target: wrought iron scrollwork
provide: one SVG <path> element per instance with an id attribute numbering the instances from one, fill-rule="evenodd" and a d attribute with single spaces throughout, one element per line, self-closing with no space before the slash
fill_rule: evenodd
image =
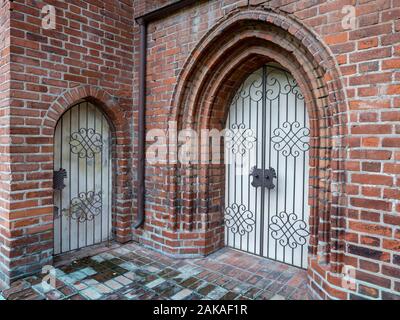
<path id="1" fill-rule="evenodd" d="M 258 70 L 250 75 L 242 84 L 239 89 L 236 93 L 231 104 L 236 106 L 239 102 L 239 100 L 250 99 L 255 102 L 262 100 L 263 96 L 263 79 L 260 70 Z"/>
<path id="2" fill-rule="evenodd" d="M 302 94 L 297 82 L 286 70 L 277 67 L 269 66 L 266 69 L 266 79 L 267 89 L 265 93 L 265 98 L 271 101 L 275 100 L 282 95 L 287 95 L 291 94 L 295 95 L 298 100 L 304 100 L 304 96 Z"/>
<path id="3" fill-rule="evenodd" d="M 245 205 L 232 204 L 230 207 L 226 208 L 225 213 L 225 222 L 228 229 L 234 234 L 238 234 L 242 236 L 252 232 L 254 229 L 255 224 L 254 213 L 248 210 Z"/>
<path id="4" fill-rule="evenodd" d="M 233 124 L 230 129 L 226 131 L 226 147 L 231 150 L 232 154 L 244 156 L 248 150 L 251 150 L 254 146 L 257 139 L 253 130 L 246 127 L 247 126 L 243 123 L 239 124 Z"/>
<path id="5" fill-rule="evenodd" d="M 271 231 L 271 235 L 273 239 L 277 240 L 282 247 L 290 247 L 291 249 L 295 249 L 299 246 L 303 246 L 307 244 L 307 239 L 310 234 L 308 230 L 307 223 L 299 218 L 296 214 L 292 213 L 281 212 L 278 215 L 271 218 L 271 223 L 270 227 Z"/>
<path id="6" fill-rule="evenodd" d="M 278 128 L 274 130 L 274 136 L 272 137 L 272 141 L 274 144 L 274 149 L 277 151 L 282 152 L 282 155 L 286 157 L 292 156 L 296 158 L 300 156 L 301 152 L 307 152 L 310 148 L 309 139 L 310 133 L 310 129 L 304 127 L 297 121 L 292 123 L 288 122 L 283 123 L 282 128 Z"/>
<path id="7" fill-rule="evenodd" d="M 79 131 L 71 134 L 70 144 L 71 146 L 71 152 L 78 155 L 80 159 L 81 158 L 94 158 L 96 154 L 101 153 L 103 148 L 103 143 L 102 134 L 96 133 L 94 129 L 88 128 L 90 129 L 82 128 Z"/>
<path id="8" fill-rule="evenodd" d="M 70 207 L 69 209 L 63 209 L 63 215 L 71 219 L 76 220 L 81 223 L 88 221 L 93 221 L 97 215 L 98 217 L 102 212 L 102 192 L 96 193 L 92 191 L 88 192 L 84 192 L 80 193 L 78 197 L 71 200 Z"/>

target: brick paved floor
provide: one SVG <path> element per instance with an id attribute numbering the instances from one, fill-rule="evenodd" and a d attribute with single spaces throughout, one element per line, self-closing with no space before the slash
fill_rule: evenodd
<path id="1" fill-rule="evenodd" d="M 210 300 L 306 300 L 313 299 L 307 288 L 306 272 L 286 265 L 281 264 L 226 248 L 206 258 L 181 260 L 170 258 L 136 244 L 131 243 L 88 257 L 79 259 L 56 269 L 57 277 L 56 289 L 48 285 L 41 283 L 41 275 L 27 278 L 19 281 L 10 289 L 1 293 L 0 299 L 19 300 L 59 300 L 63 299 L 74 300 L 97 300 L 120 299 L 146 300 L 150 299 L 159 300 L 169 299 L 176 300 Z"/>

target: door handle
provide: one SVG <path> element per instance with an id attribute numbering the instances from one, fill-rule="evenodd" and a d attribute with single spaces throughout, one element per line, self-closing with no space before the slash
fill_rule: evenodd
<path id="1" fill-rule="evenodd" d="M 59 208 L 56 206 L 54 206 L 53 215 L 54 213 L 54 219 L 58 219 L 60 216 Z"/>
<path id="2" fill-rule="evenodd" d="M 253 178 L 252 186 L 256 188 L 263 187 L 269 189 L 267 190 L 271 190 L 275 189 L 274 179 L 278 178 L 277 177 L 276 170 L 272 168 L 263 170 L 264 169 L 258 169 L 255 166 L 250 174 Z"/>

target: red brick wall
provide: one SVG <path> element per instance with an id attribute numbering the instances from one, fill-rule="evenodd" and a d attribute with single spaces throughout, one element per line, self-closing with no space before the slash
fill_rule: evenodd
<path id="1" fill-rule="evenodd" d="M 10 199 L 9 198 L 9 194 L 10 172 L 8 164 L 9 162 L 9 150 L 8 146 L 9 140 L 8 134 L 9 120 L 8 111 L 10 91 L 10 85 L 9 81 L 10 75 L 10 26 L 9 1 L 3 0 L 0 3 L 0 177 L 1 175 L 0 182 L 0 287 L 5 284 L 7 280 L 4 275 L 4 272 L 7 268 L 5 264 L 7 252 L 5 248 L 6 240 L 10 233 L 7 222 L 7 213 Z"/>
<path id="2" fill-rule="evenodd" d="M 399 186 L 400 80 L 400 0 L 357 1 L 357 26 L 356 30 L 342 30 L 342 5 L 356 4 L 355 0 L 311 1 L 290 0 L 254 1 L 203 1 L 149 25 L 147 129 L 166 128 L 166 121 L 176 119 L 180 125 L 219 127 L 231 92 L 241 76 L 263 62 L 262 58 L 252 60 L 233 75 L 226 74 L 225 94 L 220 95 L 212 80 L 228 71 L 228 64 L 237 58 L 234 35 L 241 33 L 248 38 L 252 18 L 254 34 L 269 42 L 258 52 L 271 55 L 293 71 L 302 84 L 309 101 L 313 128 L 312 173 L 310 202 L 312 213 L 311 229 L 310 284 L 315 292 L 323 298 L 400 298 L 400 205 Z M 118 160 L 118 178 L 115 188 L 115 227 L 118 241 L 128 241 L 134 233 L 136 240 L 171 255 L 204 255 L 223 246 L 222 210 L 224 194 L 224 169 L 220 167 L 148 166 L 146 172 L 146 223 L 144 229 L 132 232 L 130 228 L 135 213 L 135 154 L 130 152 L 137 128 L 136 116 L 138 89 L 137 73 L 139 40 L 138 29 L 132 18 L 170 1 L 42 1 L 17 0 L 12 3 L 11 24 L 11 82 L 1 86 L 2 149 L 0 218 L 2 251 L 0 256 L 1 274 L 4 283 L 39 269 L 41 265 L 52 262 L 52 131 L 57 120 L 68 106 L 81 98 L 92 97 L 115 122 L 115 156 Z M 57 4 L 58 30 L 48 31 L 41 29 L 40 8 L 45 3 Z M 344 289 L 340 273 L 344 264 L 356 267 L 356 290 Z M 216 36 L 210 33 L 239 15 L 251 11 L 247 20 Z M 0 44 L 6 49 L 7 2 L 2 1 Z M 211 104 L 206 98 L 214 91 L 220 102 Z M 220 53 L 227 53 L 219 66 L 212 63 Z M 4 95 L 9 84 L 12 91 Z M 1 60 L 8 55 L 2 50 Z M 267 34 L 272 29 L 277 35 Z"/>
<path id="3" fill-rule="evenodd" d="M 134 37 L 132 24 L 133 18 L 133 5 L 131 0 L 113 1 L 42 1 L 16 0 L 11 3 L 11 37 L 7 37 L 11 44 L 11 88 L 7 110 L 3 106 L 3 100 L 7 97 L 2 96 L 2 109 L 11 115 L 10 123 L 2 126 L 2 130 L 9 130 L 9 136 L 8 145 L 2 155 L 2 171 L 9 171 L 2 176 L 2 189 L 8 189 L 1 204 L 2 235 L 5 239 L 1 254 L 2 274 L 6 283 L 21 276 L 39 271 L 41 266 L 51 263 L 53 248 L 53 194 L 52 187 L 53 165 L 53 133 L 57 121 L 65 110 L 76 101 L 86 98 L 93 100 L 112 120 L 115 128 L 114 137 L 115 178 L 113 211 L 114 215 L 114 227 L 119 241 L 131 240 L 132 181 L 130 172 L 132 167 L 131 138 L 133 134 L 131 123 L 133 112 L 133 45 Z M 55 5 L 57 9 L 56 30 L 46 30 L 42 26 L 41 7 L 46 4 Z M 2 58 L 7 57 L 5 45 L 8 5 L 2 5 L 2 30 L 1 34 Z M 9 159 L 4 158 L 7 154 L 9 150 Z"/>
<path id="4" fill-rule="evenodd" d="M 337 80 L 345 89 L 333 97 L 329 96 L 327 104 L 332 104 L 343 95 L 347 102 L 338 106 L 330 119 L 326 119 L 325 133 L 320 129 L 320 134 L 330 136 L 325 145 L 316 146 L 316 150 L 332 146 L 332 153 L 327 159 L 320 157 L 319 166 L 327 166 L 320 173 L 318 181 L 310 182 L 318 191 L 311 200 L 316 221 L 310 224 L 317 229 L 313 243 L 310 275 L 313 290 L 324 298 L 399 298 L 399 199 L 398 190 L 399 131 L 399 56 L 399 23 L 400 2 L 387 0 L 365 1 L 356 4 L 357 26 L 356 30 L 343 30 L 341 9 L 347 4 L 355 5 L 355 1 L 322 1 L 319 5 L 312 1 L 276 1 L 269 1 L 268 8 L 262 8 L 263 1 L 251 1 L 251 9 L 277 13 L 284 17 L 291 14 L 315 35 L 315 44 L 325 47 L 337 65 L 338 74 L 325 80 L 328 93 Z M 147 166 L 147 206 L 145 231 L 139 233 L 143 242 L 159 250 L 173 254 L 205 254 L 223 245 L 221 236 L 221 202 L 223 198 L 223 168 L 215 168 L 206 172 L 213 177 L 208 180 L 201 171 L 208 168 L 155 167 Z M 240 7 L 246 11 L 247 1 L 205 1 L 149 25 L 149 33 L 147 129 L 166 128 L 166 121 L 181 107 L 184 124 L 200 121 L 186 116 L 184 102 L 174 104 L 178 85 L 201 51 L 191 54 L 210 30 Z M 355 291 L 341 289 L 342 281 L 340 273 L 344 265 L 354 266 L 356 270 L 357 285 Z M 197 78 L 194 72 L 182 86 L 196 87 Z M 201 68 L 213 72 L 206 57 Z M 194 88 L 183 101 L 197 97 Z M 223 38 L 218 45 L 224 50 Z M 205 114 L 201 119 L 210 124 Z M 202 100 L 196 100 L 203 109 Z M 173 185 L 168 190 L 166 184 Z"/>

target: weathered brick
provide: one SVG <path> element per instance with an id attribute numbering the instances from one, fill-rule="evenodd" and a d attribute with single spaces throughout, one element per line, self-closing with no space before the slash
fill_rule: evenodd
<path id="1" fill-rule="evenodd" d="M 387 254 L 381 251 L 368 248 L 359 246 L 351 245 L 348 246 L 349 253 L 363 257 L 376 260 L 386 261 L 386 262 L 390 259 L 390 255 Z"/>
<path id="2" fill-rule="evenodd" d="M 381 235 L 382 236 L 391 236 L 392 232 L 392 229 L 388 227 L 383 226 L 376 224 L 365 223 L 361 222 L 351 221 L 349 223 L 349 227 L 354 230 L 355 230 L 369 234 Z"/>
<path id="3" fill-rule="evenodd" d="M 268 50 L 268 60 L 279 60 L 285 68 L 293 70 L 307 100 L 311 126 L 310 175 L 310 252 L 323 262 L 327 262 L 333 274 L 345 261 L 367 272 L 361 274 L 358 294 L 376 299 L 378 288 L 396 288 L 390 263 L 397 265 L 399 230 L 399 162 L 400 107 L 399 41 L 398 0 L 361 1 L 356 3 L 358 26 L 356 30 L 342 30 L 340 9 L 350 1 L 271 1 L 269 5 L 291 14 L 280 14 L 262 6 L 266 1 L 250 1 L 258 13 L 249 12 L 248 1 L 200 1 L 152 23 L 148 28 L 146 129 L 165 129 L 169 120 L 176 118 L 181 126 L 201 125 L 218 128 L 224 124 L 232 92 L 246 75 L 258 68 Z M 81 99 L 90 96 L 107 115 L 115 130 L 115 173 L 114 205 L 116 237 L 121 243 L 134 238 L 146 245 L 173 255 L 202 255 L 211 253 L 224 246 L 223 205 L 225 192 L 224 167 L 196 166 L 192 168 L 146 164 L 146 222 L 143 229 L 132 230 L 132 220 L 137 213 L 137 154 L 130 149 L 137 150 L 138 106 L 139 29 L 133 18 L 165 4 L 169 0 L 151 1 L 95 1 L 55 2 L 61 13 L 56 30 L 42 30 L 40 8 L 42 2 L 23 0 L 11 2 L 0 0 L 0 111 L 0 168 L 5 184 L 0 184 L 0 226 L 0 244 L 4 244 L 15 261 L 0 260 L 1 270 L 11 270 L 16 277 L 27 271 L 26 264 L 47 263 L 51 256 L 53 199 L 51 174 L 53 170 L 53 128 L 65 109 Z M 349 298 L 340 289 L 341 283 L 327 277 L 327 268 L 314 264 L 309 269 L 311 287 L 323 297 Z M 229 31 L 209 32 L 233 15 Z M 239 58 L 254 44 L 259 45 L 256 57 L 249 59 Z M 10 39 L 6 39 L 6 26 L 11 18 Z M 239 24 L 235 14 L 249 15 Z M 296 17 L 301 23 L 293 22 L 289 16 Z M 264 37 L 262 41 L 255 41 L 256 36 Z"/>
<path id="4" fill-rule="evenodd" d="M 353 174 L 352 177 L 352 182 L 355 183 L 373 185 L 380 185 L 393 186 L 393 177 L 382 175 L 359 174 Z"/>
<path id="5" fill-rule="evenodd" d="M 387 211 L 387 212 L 391 211 L 392 206 L 391 202 L 387 201 L 377 200 L 368 199 L 356 198 L 352 198 L 350 201 L 352 205 L 356 207 L 363 208 L 379 210 Z"/>

